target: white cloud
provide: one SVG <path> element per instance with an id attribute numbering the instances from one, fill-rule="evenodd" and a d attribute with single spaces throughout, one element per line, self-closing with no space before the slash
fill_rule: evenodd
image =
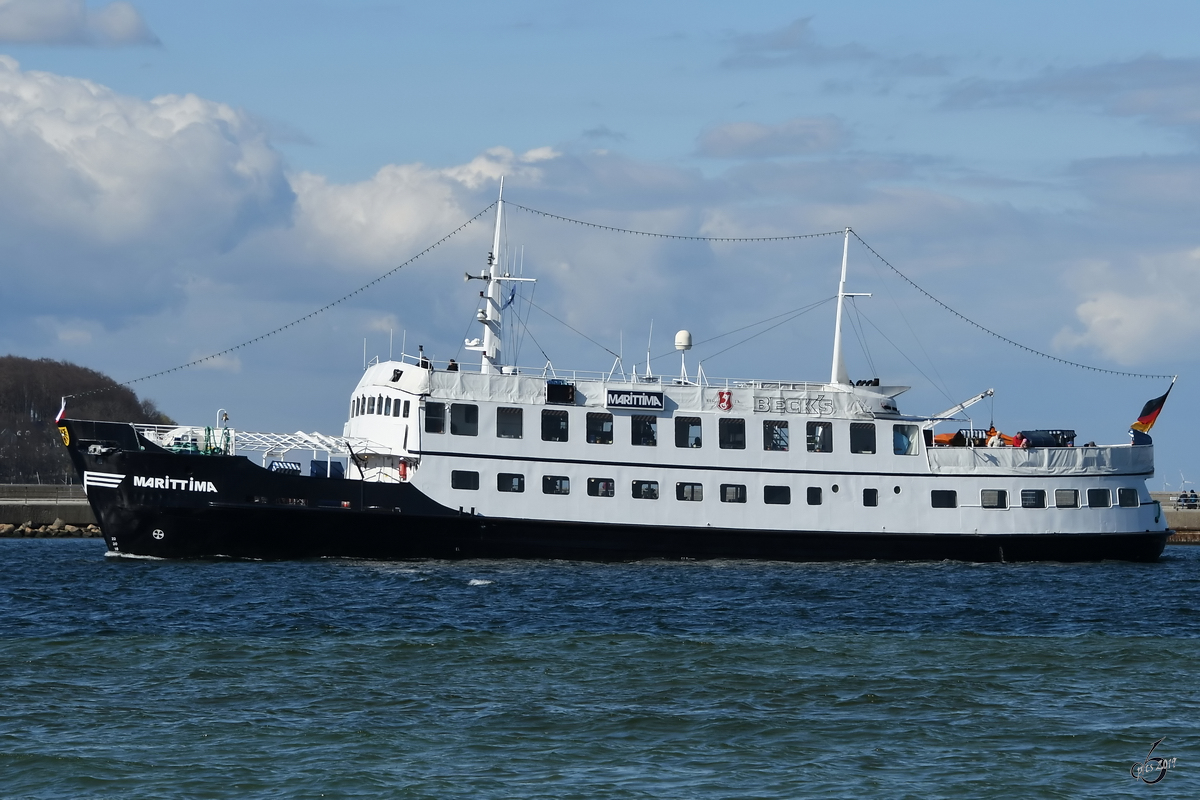
<path id="1" fill-rule="evenodd" d="M 158 38 L 152 33 L 140 14 L 132 4 L 118 0 L 100 8 L 88 8 L 84 0 L 0 0 L 0 42 L 21 44 L 84 45 L 116 46 L 160 43 Z"/>
<path id="2" fill-rule="evenodd" d="M 1076 306 L 1075 313 L 1083 329 L 1063 328 L 1055 338 L 1056 347 L 1096 349 L 1126 366 L 1143 362 L 1148 353 L 1178 351 L 1180 360 L 1190 358 L 1190 344 L 1200 332 L 1200 316 L 1195 313 L 1200 304 L 1200 248 L 1188 251 L 1145 258 L 1133 270 L 1117 270 L 1107 266 L 1084 270 L 1084 277 L 1089 283 L 1103 284 L 1085 294 L 1085 299 Z"/>
<path id="3" fill-rule="evenodd" d="M 738 122 L 721 125 L 701 133 L 698 150 L 702 155 L 720 158 L 764 158 L 803 155 L 832 151 L 842 146 L 847 137 L 839 121 L 832 118 L 797 118 L 773 125 L 750 122 Z"/>

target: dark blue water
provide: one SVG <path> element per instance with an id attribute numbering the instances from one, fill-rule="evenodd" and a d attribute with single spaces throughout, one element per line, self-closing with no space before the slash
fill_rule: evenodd
<path id="1" fill-rule="evenodd" d="M 1200 797 L 1200 548 L 1170 547 L 1160 564 L 1011 565 L 849 563 L 810 565 L 739 562 L 602 565 L 553 562 L 379 563 L 337 560 L 283 563 L 165 562 L 106 558 L 95 540 L 0 540 L 0 798 L 399 798 Z M 1128 769 L 1165 735 L 1155 755 L 1178 759 L 1163 781 L 1152 786 L 1132 780 Z"/>

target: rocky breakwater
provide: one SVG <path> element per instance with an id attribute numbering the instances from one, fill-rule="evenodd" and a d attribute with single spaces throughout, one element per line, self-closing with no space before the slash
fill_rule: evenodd
<path id="1" fill-rule="evenodd" d="M 16 530 L 30 530 L 57 535 L 82 535 L 77 532 L 94 526 L 97 522 L 81 486 L 76 485 L 0 484 L 0 526 L 1 536 L 14 536 Z M 74 529 L 70 534 L 62 534 L 68 528 Z"/>
<path id="2" fill-rule="evenodd" d="M 67 524 L 60 518 L 49 524 L 36 525 L 31 521 L 26 521 L 18 525 L 6 523 L 0 523 L 0 537 L 7 538 L 101 538 L 101 529 L 94 524 L 82 526 Z"/>

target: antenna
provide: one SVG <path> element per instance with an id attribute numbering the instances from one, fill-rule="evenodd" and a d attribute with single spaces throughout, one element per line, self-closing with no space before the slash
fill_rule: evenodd
<path id="1" fill-rule="evenodd" d="M 389 361 L 393 360 L 393 338 L 394 330 L 389 327 Z"/>
<path id="2" fill-rule="evenodd" d="M 364 337 L 363 350 L 363 369 L 365 373 L 367 366 L 367 339 L 368 338 Z"/>
<path id="3" fill-rule="evenodd" d="M 650 330 L 647 347 L 646 378 L 648 379 L 652 377 L 651 366 L 651 352 L 652 348 L 653 326 L 654 322 L 652 318 L 650 325 Z"/>

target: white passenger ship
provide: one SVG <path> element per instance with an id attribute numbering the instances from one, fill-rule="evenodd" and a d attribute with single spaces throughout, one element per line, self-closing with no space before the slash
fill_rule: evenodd
<path id="1" fill-rule="evenodd" d="M 490 253 L 488 270 L 477 277 L 487 285 L 479 318 L 484 334 L 467 345 L 482 356 L 477 372 L 429 362 L 422 356 L 370 364 L 354 391 L 342 436 L 248 433 L 225 428 L 170 428 L 65 419 L 62 433 L 112 551 L 167 557 L 553 558 L 607 560 L 662 558 L 1064 560 L 1155 560 L 1170 532 L 1145 483 L 1153 473 L 1152 445 L 1072 446 L 1071 432 L 1032 432 L 1033 448 L 983 447 L 967 431 L 962 446 L 934 446 L 933 430 L 968 404 L 934 416 L 902 415 L 895 400 L 907 387 L 851 383 L 841 353 L 841 328 L 847 264 L 843 254 L 830 379 L 826 382 L 712 380 L 704 378 L 522 371 L 504 362 L 500 321 L 506 285 L 516 281 Z M 500 253 L 502 194 L 492 254 Z M 676 338 L 678 349 L 691 347 L 686 330 Z"/>

